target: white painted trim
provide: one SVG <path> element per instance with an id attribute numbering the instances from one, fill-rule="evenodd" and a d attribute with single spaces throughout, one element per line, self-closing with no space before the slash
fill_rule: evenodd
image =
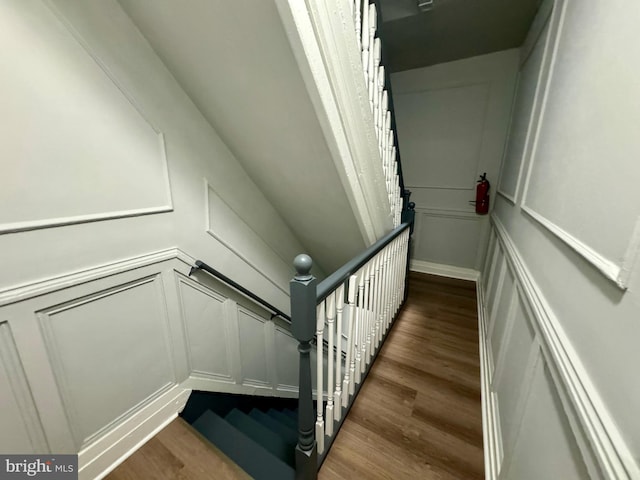
<path id="1" fill-rule="evenodd" d="M 415 211 L 423 215 L 452 218 L 464 220 L 469 220 L 480 221 L 485 216 L 476 214 L 475 210 L 469 209 L 468 210 L 458 209 L 432 208 L 428 207 L 416 207 Z"/>
<path id="2" fill-rule="evenodd" d="M 459 279 L 463 280 L 478 281 L 480 274 L 478 270 L 441 264 L 418 260 L 411 260 L 410 265 L 410 270 L 417 272 Z"/>
<path id="3" fill-rule="evenodd" d="M 350 36 L 327 34 L 334 28 L 332 24 L 343 20 L 342 15 L 346 12 L 326 11 L 330 7 L 321 3 L 312 7 L 303 1 L 289 0 L 276 0 L 276 5 L 290 44 L 329 147 L 335 165 L 364 240 L 370 245 L 391 228 L 392 224 L 384 174 L 381 161 L 371 162 L 371 158 L 380 159 L 374 124 L 368 101 L 368 91 L 364 81 L 361 59 L 353 25 Z M 351 62 L 347 67 L 340 60 Z M 327 55 L 329 49 L 335 55 Z M 346 18 L 351 19 L 350 11 Z"/>
<path id="4" fill-rule="evenodd" d="M 576 420 L 576 428 L 580 428 L 579 435 L 585 438 L 590 448 L 582 454 L 592 456 L 606 479 L 640 479 L 640 468 L 599 394 L 589 377 L 577 353 L 572 346 L 559 321 L 534 280 L 506 229 L 497 216 L 492 214 L 492 221 L 503 250 L 515 273 L 537 326 L 541 342 L 548 353 L 547 358 L 557 373 L 558 381 L 562 383 L 558 389 L 566 391 L 566 396 L 574 411 Z"/>
<path id="5" fill-rule="evenodd" d="M 69 273 L 47 278 L 0 290 L 0 306 L 4 306 L 55 291 L 85 283 L 102 278 L 149 265 L 174 259 L 178 259 L 192 265 L 196 261 L 175 247 L 124 259 L 121 259 Z"/>
<path id="6" fill-rule="evenodd" d="M 500 422 L 497 413 L 497 404 L 495 396 L 491 390 L 491 385 L 493 373 L 491 363 L 491 354 L 489 350 L 490 343 L 486 335 L 486 308 L 484 302 L 484 291 L 481 278 L 476 283 L 478 319 L 479 345 L 481 380 L 481 396 L 485 474 L 485 480 L 497 480 L 502 462 Z"/>
<path id="7" fill-rule="evenodd" d="M 99 480 L 103 478 L 173 420 L 183 409 L 192 391 L 181 385 L 176 385 L 135 414 L 131 416 L 98 440 L 79 452 L 79 470 L 80 478 Z"/>
<path id="8" fill-rule="evenodd" d="M 556 236 L 571 248 L 594 266 L 607 278 L 616 284 L 621 289 L 625 291 L 627 287 L 623 281 L 621 273 L 621 267 L 603 256 L 587 245 L 548 219 L 527 206 L 523 204 L 521 210 Z"/>
<path id="9" fill-rule="evenodd" d="M 245 384 L 239 384 L 232 381 L 224 381 L 207 376 L 201 376 L 197 374 L 192 374 L 182 385 L 193 390 L 197 390 L 256 396 L 294 398 L 298 398 L 298 388 L 293 386 L 278 387 L 274 390 L 269 384 L 265 384 L 268 388 L 262 385 Z"/>

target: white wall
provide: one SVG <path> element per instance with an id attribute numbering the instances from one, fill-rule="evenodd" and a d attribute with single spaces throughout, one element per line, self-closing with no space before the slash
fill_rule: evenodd
<path id="1" fill-rule="evenodd" d="M 640 478 L 640 419 L 636 413 L 640 400 L 640 383 L 634 367 L 640 363 L 640 270 L 637 262 L 638 224 L 640 193 L 638 189 L 640 141 L 632 126 L 638 125 L 639 69 L 640 47 L 637 24 L 640 19 L 640 4 L 621 2 L 558 0 L 545 2 L 522 50 L 519 83 L 499 194 L 494 211 L 492 241 L 481 281 L 484 294 L 484 362 L 487 467 L 493 474 L 488 478 L 512 479 L 537 478 Z"/>
<path id="2" fill-rule="evenodd" d="M 474 208 L 469 202 L 475 200 L 476 179 L 485 171 L 492 185 L 491 202 L 495 202 L 495 192 L 509 118 L 516 76 L 518 50 L 511 50 L 393 74 L 391 78 L 405 185 L 412 191 L 412 200 L 416 202 L 416 228 L 414 237 L 413 266 L 431 271 L 435 268 L 458 267 L 469 270 L 479 270 L 484 256 L 488 231 L 488 218 L 476 215 Z"/>
<path id="3" fill-rule="evenodd" d="M 63 0 L 49 2 L 9 0 L 0 4 L 0 35 L 3 47 L 0 64 L 0 87 L 3 92 L 0 203 L 0 452 L 80 452 L 81 478 L 91 478 L 177 412 L 193 386 L 246 393 L 291 395 L 295 388 L 296 368 L 281 357 L 295 351 L 295 342 L 265 313 L 202 274 L 186 278 L 195 257 L 204 260 L 284 310 L 289 310 L 288 282 L 292 275 L 291 260 L 304 248 L 180 87 L 116 1 L 79 2 Z"/>

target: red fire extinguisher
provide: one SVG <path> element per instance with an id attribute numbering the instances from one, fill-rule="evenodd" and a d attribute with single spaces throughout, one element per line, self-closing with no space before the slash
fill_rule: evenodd
<path id="1" fill-rule="evenodd" d="M 490 183 L 486 177 L 486 172 L 480 176 L 480 180 L 477 181 L 476 196 L 475 205 L 477 214 L 484 215 L 488 213 L 489 209 L 489 197 Z"/>

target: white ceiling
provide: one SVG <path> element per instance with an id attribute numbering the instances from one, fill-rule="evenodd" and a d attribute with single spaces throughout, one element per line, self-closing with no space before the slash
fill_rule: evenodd
<path id="1" fill-rule="evenodd" d="M 120 0 L 121 4 L 187 93 L 261 190 L 278 211 L 308 251 L 326 272 L 332 272 L 364 247 L 365 243 L 341 183 L 274 3 L 270 1 L 191 0 L 187 3 L 170 0 Z"/>

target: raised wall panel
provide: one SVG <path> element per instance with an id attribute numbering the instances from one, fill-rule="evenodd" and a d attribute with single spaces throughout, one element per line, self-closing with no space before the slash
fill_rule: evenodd
<path id="1" fill-rule="evenodd" d="M 518 86 L 512 113 L 512 121 L 506 146 L 500 180 L 499 191 L 513 201 L 517 201 L 520 183 L 521 170 L 524 163 L 527 143 L 535 128 L 533 121 L 534 102 L 538 94 L 539 77 L 549 30 L 548 20 L 542 32 L 537 32 L 539 36 L 534 46 L 520 67 Z"/>
<path id="2" fill-rule="evenodd" d="M 640 229 L 637 225 L 640 214 L 640 190 L 636 187 L 640 172 L 640 146 L 636 127 L 640 122 L 640 110 L 634 100 L 640 93 L 637 78 L 640 72 L 636 59 L 640 57 L 640 44 L 637 40 L 637 20 L 640 16 L 640 4 L 633 2 L 629 4 L 604 2 L 588 3 L 575 0 L 566 0 L 560 21 L 539 129 L 525 189 L 525 211 L 595 266 L 608 278 L 625 287 L 631 262 L 640 238 Z"/>
<path id="3" fill-rule="evenodd" d="M 514 278 L 511 269 L 507 266 L 505 269 L 499 294 L 497 295 L 492 309 L 489 321 L 489 332 L 492 349 L 495 361 L 497 359 L 503 346 L 503 336 L 508 324 L 511 320 L 511 316 L 513 313 L 512 306 L 515 301 Z"/>
<path id="4" fill-rule="evenodd" d="M 277 376 L 278 382 L 277 388 L 287 390 L 298 390 L 299 375 L 298 366 L 298 361 L 291 361 L 299 358 L 299 353 L 297 349 L 298 343 L 289 333 L 276 328 L 275 331 L 275 347 Z"/>
<path id="5" fill-rule="evenodd" d="M 0 451 L 4 454 L 28 454 L 45 453 L 49 451 L 31 393 L 8 322 L 0 322 L 0 433 Z"/>
<path id="6" fill-rule="evenodd" d="M 474 214 L 469 215 L 416 209 L 417 215 L 415 242 L 412 259 L 474 269 L 476 268 L 477 250 L 481 227 L 480 223 Z"/>
<path id="7" fill-rule="evenodd" d="M 194 283 L 179 279 L 182 312 L 185 326 L 188 356 L 191 373 L 213 377 L 222 380 L 232 381 L 232 359 L 230 351 L 231 339 L 227 330 L 224 305 L 225 301 L 232 301 L 209 289 L 201 287 Z"/>
<path id="8" fill-rule="evenodd" d="M 82 447 L 118 419 L 135 410 L 175 383 L 175 377 L 168 337 L 167 315 L 160 276 L 151 276 L 37 312 L 51 362 L 77 446 Z"/>
<path id="9" fill-rule="evenodd" d="M 255 269 L 268 280 L 285 293 L 289 294 L 288 285 L 273 281 L 274 276 L 263 273 L 277 270 L 281 273 L 276 278 L 289 278 L 291 274 L 291 268 L 287 260 L 283 259 L 273 247 L 269 245 L 246 223 L 242 219 L 213 189 L 209 184 L 205 182 L 206 194 L 207 232 L 221 242 Z"/>
<path id="10" fill-rule="evenodd" d="M 514 449 L 502 480 L 536 480 L 547 479 L 580 480 L 590 478 L 575 440 L 568 420 L 564 413 L 563 407 L 550 373 L 544 362 L 540 361 L 533 377 L 530 393 L 526 403 L 524 414 Z"/>
<path id="11" fill-rule="evenodd" d="M 486 303 L 487 312 L 492 312 L 495 307 L 496 300 L 499 295 L 499 290 L 504 272 L 507 267 L 503 251 L 499 246 L 494 256 L 494 258 L 492 270 L 489 276 L 487 294 L 485 299 Z M 489 317 L 489 321 L 491 320 L 492 316 L 490 313 Z"/>
<path id="12" fill-rule="evenodd" d="M 0 6 L 0 42 L 3 46 L 0 68 L 0 92 L 11 92 L 2 96 L 2 113 L 5 119 L 0 148 L 0 169 L 3 173 L 0 204 L 12 207 L 0 209 L 0 233 L 172 210 L 163 139 L 97 58 L 93 58 L 73 29 L 65 25 L 44 2 L 34 1 L 6 0 Z"/>
<path id="13" fill-rule="evenodd" d="M 527 370 L 532 354 L 532 348 L 539 355 L 539 346 L 534 343 L 535 333 L 524 308 L 522 296 L 518 292 L 515 297 L 515 305 L 511 316 L 509 330 L 502 340 L 503 344 L 500 349 L 500 355 L 496 361 L 497 366 L 492 388 L 496 393 L 498 397 L 502 438 L 504 445 L 511 446 L 515 440 L 514 435 L 514 427 L 519 420 L 517 416 L 516 407 L 524 389 L 528 388 L 527 381 Z"/>
<path id="14" fill-rule="evenodd" d="M 253 313 L 239 306 L 238 311 L 238 328 L 240 341 L 242 380 L 242 384 L 260 387 L 270 387 L 270 380 L 267 359 L 267 353 L 265 337 L 265 320 L 259 317 Z"/>
<path id="15" fill-rule="evenodd" d="M 476 84 L 435 89 L 394 95 L 399 142 L 402 146 L 402 153 L 404 173 L 409 185 L 454 189 L 468 189 L 472 188 L 480 157 L 487 104 L 490 88 L 489 82 Z"/>

